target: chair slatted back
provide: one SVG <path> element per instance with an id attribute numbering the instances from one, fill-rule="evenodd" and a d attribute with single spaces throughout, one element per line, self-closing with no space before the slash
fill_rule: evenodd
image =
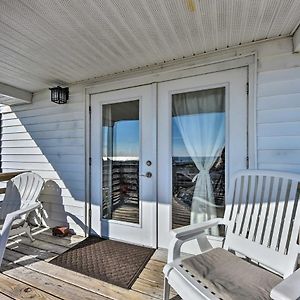
<path id="1" fill-rule="evenodd" d="M 227 225 L 227 229 L 224 248 L 233 250 L 241 253 L 255 261 L 260 263 L 270 268 L 286 277 L 294 271 L 297 265 L 297 260 L 300 249 L 298 242 L 300 222 L 300 175 L 290 173 L 256 170 L 246 170 L 237 173 L 232 179 L 232 184 L 229 191 L 229 195 L 224 219 Z"/>
<path id="2" fill-rule="evenodd" d="M 4 220 L 7 214 L 16 210 L 28 207 L 29 205 L 34 203 L 37 201 L 41 191 L 43 187 L 44 181 L 39 175 L 30 172 L 26 172 L 19 175 L 15 177 L 8 181 L 4 198 L 1 204 L 0 215 L 0 220 Z"/>

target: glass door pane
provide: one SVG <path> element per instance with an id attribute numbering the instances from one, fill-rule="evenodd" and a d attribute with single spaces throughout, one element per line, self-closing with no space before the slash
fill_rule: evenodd
<path id="1" fill-rule="evenodd" d="M 120 103 L 106 104 L 102 106 L 102 193 L 103 204 L 102 207 L 102 218 L 133 223 L 139 223 L 139 162 L 140 140 L 139 107 L 139 100 L 135 100 Z"/>
<path id="2" fill-rule="evenodd" d="M 172 229 L 191 224 L 199 223 L 215 217 L 222 217 L 224 212 L 225 180 L 225 87 L 177 94 L 172 94 Z M 218 234 L 217 230 L 212 234 Z"/>
<path id="3" fill-rule="evenodd" d="M 157 178 L 158 192 L 158 247 L 168 247 L 174 235 L 174 228 L 179 227 L 218 216 L 223 216 L 224 208 L 224 196 L 230 184 L 233 174 L 239 170 L 246 168 L 247 145 L 247 95 L 245 91 L 248 75 L 247 67 L 234 69 L 162 82 L 158 84 L 158 174 Z M 197 241 L 191 241 L 184 244 L 181 251 L 191 253 L 198 253 L 199 247 Z M 214 235 L 222 234 L 223 230 L 208 232 Z M 213 238 L 214 242 L 222 240 Z"/>

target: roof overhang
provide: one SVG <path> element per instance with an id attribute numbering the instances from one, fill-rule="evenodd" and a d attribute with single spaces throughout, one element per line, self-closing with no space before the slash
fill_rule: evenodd
<path id="1" fill-rule="evenodd" d="M 33 93 L 58 85 L 67 86 L 127 72 L 180 62 L 182 59 L 196 57 L 264 41 L 287 37 L 291 40 L 300 20 L 300 0 L 245 0 L 241 1 L 231 0 L 222 1 L 216 0 L 205 1 L 201 0 L 120 0 L 101 1 L 15 0 L 0 1 L 0 82 Z M 1 91 L 3 101 L 12 101 L 11 97 L 27 102 L 31 100 L 31 95 L 15 97 Z M 298 31 L 295 35 L 295 51 L 299 50 Z"/>
<path id="2" fill-rule="evenodd" d="M 3 104 L 9 105 L 16 104 L 20 104 L 31 103 L 33 94 L 32 93 L 19 88 L 14 87 L 0 82 L 0 103 Z"/>

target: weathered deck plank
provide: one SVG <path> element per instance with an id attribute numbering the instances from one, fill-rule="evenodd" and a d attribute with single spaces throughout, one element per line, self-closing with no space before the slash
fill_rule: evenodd
<path id="1" fill-rule="evenodd" d="M 6 295 L 2 293 L 0 293 L 0 299 L 3 300 L 10 300 L 13 298 L 6 296 L 8 295 Z"/>
<path id="2" fill-rule="evenodd" d="M 8 249 L 24 254 L 29 255 L 33 255 L 40 259 L 45 260 L 50 259 L 48 258 L 53 258 L 58 255 L 57 254 L 53 252 L 37 248 L 18 242 L 18 243 L 8 245 L 7 248 Z"/>
<path id="3" fill-rule="evenodd" d="M 9 240 L 8 245 L 9 246 L 14 244 L 18 242 L 32 247 L 48 251 L 58 254 L 60 254 L 67 250 L 67 248 L 62 246 L 51 243 L 43 242 L 45 241 L 36 240 L 32 242 L 31 241 L 30 239 L 24 236 L 21 237 L 19 236 Z"/>
<path id="4" fill-rule="evenodd" d="M 35 234 L 33 235 L 36 240 L 37 241 L 41 241 L 54 244 L 57 245 L 65 247 L 70 248 L 77 244 L 80 240 L 78 238 L 74 238 L 73 236 L 65 238 L 60 238 L 50 235 L 46 235 L 45 233 L 41 233 L 39 234 Z M 84 238 L 80 239 L 83 240 L 83 239 Z"/>
<path id="5" fill-rule="evenodd" d="M 3 274 L 29 285 L 34 286 L 40 290 L 45 292 L 56 296 L 63 299 L 87 299 L 91 300 L 96 299 L 103 300 L 107 300 L 107 298 L 87 290 L 82 289 L 76 286 L 57 279 L 55 278 L 33 270 L 27 266 L 39 261 L 31 256 L 23 256 L 22 254 L 12 251 L 8 250 L 5 255 L 4 268 Z M 45 262 L 44 268 L 48 268 L 49 264 Z"/>
<path id="6" fill-rule="evenodd" d="M 33 287 L 40 293 L 44 293 L 41 298 L 33 295 L 32 299 L 42 299 L 43 295 L 54 295 L 61 299 L 76 299 L 80 296 L 81 299 L 101 299 L 140 300 L 161 299 L 163 290 L 163 275 L 162 270 L 166 260 L 166 250 L 159 249 L 155 253 L 130 290 L 119 287 L 51 264 L 47 262 L 55 256 L 67 250 L 85 238 L 76 236 L 64 238 L 53 237 L 50 231 L 38 230 L 34 230 L 35 241 L 31 242 L 28 238 L 21 236 L 14 237 L 10 239 L 6 250 L 4 263 L 2 267 L 2 276 L 8 280 L 13 280 L 25 286 Z M 7 287 L 7 291 L 0 286 L 0 292 L 9 297 L 15 299 L 24 299 L 18 295 L 18 290 L 9 292 L 11 288 Z M 173 291 L 172 296 L 176 296 Z"/>
<path id="7" fill-rule="evenodd" d="M 15 279 L 9 277 L 3 274 L 0 274 L 0 283 L 1 295 L 0 293 L 1 299 L 35 299 L 55 300 L 60 299 L 52 295 L 46 293 L 32 286 L 23 283 Z"/>

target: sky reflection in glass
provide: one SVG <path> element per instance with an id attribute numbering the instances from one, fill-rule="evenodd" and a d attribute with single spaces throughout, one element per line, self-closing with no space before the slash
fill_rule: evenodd
<path id="1" fill-rule="evenodd" d="M 114 147 L 113 156 L 115 157 L 130 158 L 139 156 L 139 120 L 123 120 L 115 122 L 114 127 L 114 141 L 113 143 Z M 198 114 L 172 117 L 172 137 L 173 153 L 173 157 L 190 157 L 186 149 L 181 135 L 174 119 L 177 118 L 190 118 L 194 119 L 199 118 L 206 118 L 207 122 L 209 122 L 209 119 L 215 119 L 217 114 L 218 121 L 225 125 L 225 112 L 217 112 L 219 113 Z M 108 127 L 104 125 L 103 130 L 104 137 L 102 142 L 104 143 L 103 148 L 104 152 L 102 156 L 107 157 L 107 141 Z M 203 147 L 207 147 L 204 144 Z"/>

